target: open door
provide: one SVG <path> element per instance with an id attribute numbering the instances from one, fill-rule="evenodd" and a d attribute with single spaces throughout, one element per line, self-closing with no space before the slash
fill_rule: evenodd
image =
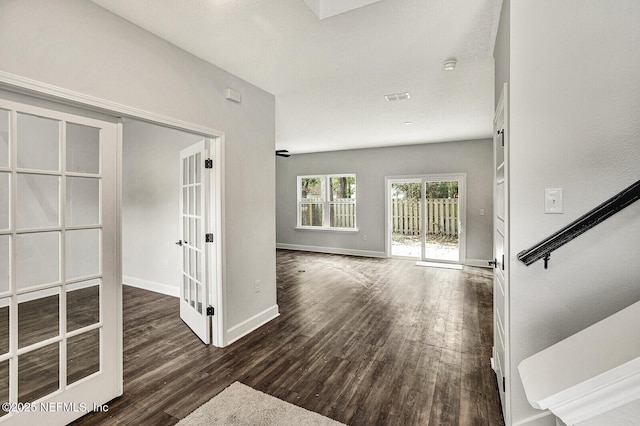
<path id="1" fill-rule="evenodd" d="M 180 157 L 181 163 L 180 231 L 180 239 L 176 244 L 182 248 L 182 276 L 180 306 L 180 317 L 206 345 L 212 342 L 211 318 L 213 309 L 209 304 L 210 282 L 209 275 L 211 254 L 208 249 L 213 241 L 213 233 L 211 232 L 210 203 L 211 171 L 213 167 L 213 161 L 209 156 L 210 142 L 207 138 L 181 151 Z"/>
<path id="2" fill-rule="evenodd" d="M 119 270 L 118 135 L 118 124 L 0 99 L 0 404 L 0 424 L 66 424 L 90 411 L 109 409 L 104 404 L 122 394 L 121 276 Z"/>
<path id="3" fill-rule="evenodd" d="M 493 304 L 494 310 L 494 340 L 492 364 L 496 374 L 505 422 L 510 424 L 509 387 L 508 373 L 510 360 L 509 351 L 509 272 L 508 268 L 509 250 L 509 205 L 508 200 L 509 170 L 508 153 L 509 145 L 507 111 L 507 85 L 505 84 L 502 95 L 499 100 L 495 115 L 493 139 L 494 152 L 494 259 L 491 263 L 494 268 Z"/>

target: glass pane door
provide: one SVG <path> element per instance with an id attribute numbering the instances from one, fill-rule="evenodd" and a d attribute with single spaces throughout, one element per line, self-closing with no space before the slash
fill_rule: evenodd
<path id="1" fill-rule="evenodd" d="M 459 182 L 455 180 L 431 181 L 426 180 L 424 184 L 425 202 L 425 232 L 424 259 L 440 261 L 460 261 L 460 249 L 459 238 L 460 228 L 459 199 Z"/>
<path id="2" fill-rule="evenodd" d="M 182 250 L 182 273 L 180 315 L 185 322 L 204 343 L 210 343 L 210 319 L 207 315 L 206 308 L 208 304 L 207 284 L 205 262 L 205 224 L 207 200 L 206 191 L 208 187 L 205 173 L 206 141 L 203 140 L 181 152 L 181 187 L 182 193 L 180 205 L 180 222 L 181 238 L 178 243 Z"/>
<path id="3" fill-rule="evenodd" d="M 391 254 L 392 256 L 422 259 L 422 246 L 423 242 L 422 222 L 423 196 L 421 184 L 421 180 L 417 179 L 391 183 Z"/>
<path id="4" fill-rule="evenodd" d="M 47 414 L 56 423 L 65 423 L 84 414 L 83 408 L 106 402 L 121 393 L 120 344 L 118 322 L 118 290 L 116 278 L 116 186 L 115 171 L 117 128 L 114 124 L 0 100 L 0 402 L 11 409 L 0 411 L 4 418 L 17 417 L 40 425 Z M 76 410 L 46 411 L 40 409 L 56 401 L 75 404 Z M 31 404 L 39 409 L 29 411 L 10 408 Z"/>

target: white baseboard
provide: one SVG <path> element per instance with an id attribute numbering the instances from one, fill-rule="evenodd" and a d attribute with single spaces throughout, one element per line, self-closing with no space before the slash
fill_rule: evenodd
<path id="1" fill-rule="evenodd" d="M 340 248 L 328 247 L 313 246 L 290 244 L 280 243 L 276 243 L 276 248 L 281 249 L 303 251 L 323 253 L 347 255 L 367 257 L 385 258 L 387 256 L 384 252 L 360 250 Z"/>
<path id="2" fill-rule="evenodd" d="M 263 325 L 279 316 L 279 310 L 278 305 L 275 305 L 259 313 L 237 325 L 234 326 L 228 329 L 226 333 L 224 346 L 227 346 L 242 338 Z"/>
<path id="3" fill-rule="evenodd" d="M 175 297 L 180 297 L 180 288 L 168 285 L 145 280 L 133 277 L 127 276 L 123 276 L 123 284 L 151 291 L 158 293 L 167 295 Z"/>
<path id="4" fill-rule="evenodd" d="M 492 267 L 488 264 L 489 260 L 477 259 L 466 259 L 466 260 L 463 265 L 469 266 L 490 268 Z"/>

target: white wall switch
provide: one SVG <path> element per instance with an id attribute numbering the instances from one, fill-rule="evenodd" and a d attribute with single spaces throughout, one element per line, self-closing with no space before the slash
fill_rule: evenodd
<path id="1" fill-rule="evenodd" d="M 545 214 L 559 214 L 563 213 L 563 192 L 562 188 L 545 188 Z"/>
<path id="2" fill-rule="evenodd" d="M 485 214 L 485 209 L 481 208 L 479 212 L 480 216 L 484 216 Z"/>

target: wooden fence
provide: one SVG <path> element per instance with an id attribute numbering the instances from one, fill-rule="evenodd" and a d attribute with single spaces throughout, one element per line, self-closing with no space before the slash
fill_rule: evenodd
<path id="1" fill-rule="evenodd" d="M 426 224 L 426 230 L 427 234 L 440 234 L 458 236 L 458 198 L 448 198 L 446 199 L 427 199 L 426 204 L 427 217 Z M 392 216 L 393 232 L 405 235 L 420 235 L 422 230 L 422 225 L 421 206 L 422 200 L 412 199 L 392 199 Z"/>
<path id="2" fill-rule="evenodd" d="M 329 218 L 330 222 L 329 226 L 340 228 L 355 228 L 355 212 L 356 208 L 354 203 L 330 203 Z M 305 203 L 301 204 L 301 222 L 303 226 L 322 226 L 323 222 L 323 213 L 324 203 L 320 202 L 321 203 Z"/>
<path id="3" fill-rule="evenodd" d="M 351 228 L 355 227 L 355 204 L 351 203 L 337 203 L 331 204 L 330 211 L 330 227 Z"/>

